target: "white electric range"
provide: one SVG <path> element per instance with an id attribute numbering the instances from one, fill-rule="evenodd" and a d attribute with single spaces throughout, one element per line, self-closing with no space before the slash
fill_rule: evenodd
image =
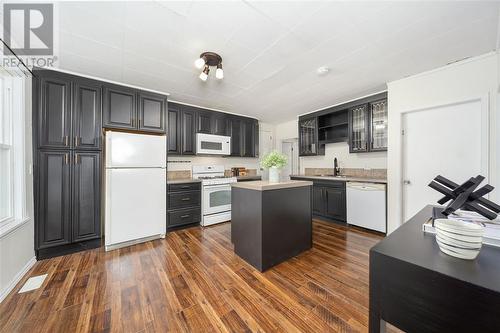
<path id="1" fill-rule="evenodd" d="M 223 165 L 194 165 L 192 168 L 192 178 L 201 180 L 202 188 L 202 218 L 201 225 L 206 226 L 231 220 L 231 183 L 237 182 L 236 177 L 226 177 L 224 171 L 225 170 Z"/>

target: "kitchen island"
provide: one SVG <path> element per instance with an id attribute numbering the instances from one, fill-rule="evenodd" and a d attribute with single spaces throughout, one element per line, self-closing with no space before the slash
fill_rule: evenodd
<path id="1" fill-rule="evenodd" d="M 232 184 L 232 206 L 231 239 L 234 244 L 235 253 L 260 271 L 263 271 L 305 251 L 312 247 L 312 213 L 311 202 L 312 182 L 292 180 L 278 183 L 270 183 L 266 181 L 251 181 Z"/>

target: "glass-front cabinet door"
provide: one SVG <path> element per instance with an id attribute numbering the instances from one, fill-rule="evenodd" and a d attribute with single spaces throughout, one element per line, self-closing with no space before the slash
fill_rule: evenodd
<path id="1" fill-rule="evenodd" d="M 350 148 L 350 152 L 364 152 L 368 151 L 368 128 L 367 124 L 368 114 L 368 107 L 366 103 L 362 105 L 356 106 L 349 110 L 350 124 L 350 136 L 349 140 Z"/>
<path id="2" fill-rule="evenodd" d="M 387 108 L 387 99 L 377 101 L 370 104 L 370 108 L 371 128 L 370 127 L 371 135 L 370 141 L 371 143 L 370 150 L 375 151 L 383 151 L 387 150 L 388 119 Z"/>
<path id="3" fill-rule="evenodd" d="M 311 118 L 299 119 L 299 144 L 300 148 L 299 150 L 300 156 L 317 155 L 318 144 L 317 141 L 317 117 Z"/>

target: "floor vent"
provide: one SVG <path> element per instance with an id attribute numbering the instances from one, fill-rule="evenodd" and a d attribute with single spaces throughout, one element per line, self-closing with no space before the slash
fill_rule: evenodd
<path id="1" fill-rule="evenodd" d="M 44 275 L 35 276 L 28 279 L 18 293 L 23 293 L 31 291 L 40 288 L 44 281 L 47 276 L 47 274 L 42 274 Z"/>

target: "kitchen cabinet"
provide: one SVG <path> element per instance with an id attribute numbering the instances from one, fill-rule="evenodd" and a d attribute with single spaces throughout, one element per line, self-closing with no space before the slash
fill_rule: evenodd
<path id="1" fill-rule="evenodd" d="M 102 146 L 101 131 L 101 119 L 102 115 L 101 104 L 101 86 L 99 82 L 83 79 L 78 79 L 74 81 L 73 106 L 73 144 L 74 148 L 82 150 L 100 150 Z"/>
<path id="2" fill-rule="evenodd" d="M 383 99 L 369 103 L 370 117 L 370 151 L 387 151 L 388 129 L 388 118 L 387 99 Z"/>
<path id="3" fill-rule="evenodd" d="M 242 129 L 241 123 L 241 119 L 237 117 L 230 117 L 227 122 L 227 135 L 231 137 L 231 156 L 241 156 L 242 150 L 241 148 L 242 142 L 241 128 Z"/>
<path id="4" fill-rule="evenodd" d="M 166 132 L 166 127 L 167 99 L 165 95 L 158 94 L 150 92 L 122 86 L 106 84 L 103 90 L 103 127 L 110 129 L 119 129 L 162 134 Z"/>
<path id="5" fill-rule="evenodd" d="M 227 118 L 225 114 L 220 112 L 218 112 L 213 115 L 212 120 L 212 134 L 219 135 L 226 135 L 227 129 L 226 131 L 227 125 L 226 118 Z"/>
<path id="6" fill-rule="evenodd" d="M 168 105 L 168 129 L 167 133 L 168 137 L 167 144 L 167 151 L 168 155 L 181 155 L 181 134 L 182 130 L 181 121 L 181 113 L 180 104 L 170 103 Z"/>
<path id="7" fill-rule="evenodd" d="M 350 126 L 349 133 L 349 144 L 351 153 L 379 151 L 387 151 L 387 98 L 373 101 L 353 107 L 349 111 Z"/>
<path id="8" fill-rule="evenodd" d="M 38 212 L 36 220 L 36 238 L 37 244 L 36 249 L 40 249 L 67 244 L 71 243 L 71 197 L 70 193 L 71 189 L 70 166 L 70 151 L 54 150 L 56 151 L 40 151 L 38 154 L 38 178 L 39 180 L 37 200 Z"/>
<path id="9" fill-rule="evenodd" d="M 299 118 L 298 130 L 299 132 L 299 156 L 311 156 L 324 154 L 324 152 L 318 148 L 318 128 L 317 117 L 306 117 L 304 118 Z"/>
<path id="10" fill-rule="evenodd" d="M 135 89 L 108 84 L 104 87 L 103 98 L 103 117 L 104 127 L 111 129 L 127 129 L 132 130 L 137 129 L 137 95 Z"/>
<path id="11" fill-rule="evenodd" d="M 155 133 L 165 133 L 166 125 L 165 119 L 167 99 L 162 95 L 146 92 L 140 92 L 138 95 L 139 106 L 138 111 L 138 130 Z"/>
<path id="12" fill-rule="evenodd" d="M 196 155 L 196 133 L 202 133 L 227 136 L 231 136 L 231 151 L 230 156 L 245 157 L 258 157 L 259 131 L 258 121 L 255 119 L 218 112 L 187 105 L 175 103 L 169 103 L 168 108 L 168 152 L 170 156 L 177 155 Z"/>
<path id="13" fill-rule="evenodd" d="M 350 130 L 349 141 L 349 149 L 350 153 L 357 152 L 367 152 L 369 149 L 369 121 L 368 104 L 362 104 L 349 109 Z"/>
<path id="14" fill-rule="evenodd" d="M 101 233 L 100 227 L 101 209 L 101 154 L 98 152 L 89 152 L 75 151 L 72 158 L 73 164 L 71 169 L 72 173 L 72 224 L 72 241 L 81 241 L 99 238 Z"/>
<path id="15" fill-rule="evenodd" d="M 197 127 L 197 131 L 198 133 L 202 133 L 213 134 L 212 127 L 213 126 L 212 121 L 212 112 L 208 111 L 201 111 L 201 110 L 197 112 L 197 122 L 198 126 Z"/>
<path id="16" fill-rule="evenodd" d="M 256 121 L 249 119 L 250 120 L 245 120 L 241 122 L 241 157 L 253 157 L 257 156 L 256 153 L 256 140 L 258 146 L 258 126 Z"/>
<path id="17" fill-rule="evenodd" d="M 167 219 L 167 230 L 177 229 L 199 223 L 201 222 L 201 182 L 186 182 L 188 183 L 172 184 L 168 184 L 168 196 L 167 200 L 168 204 Z"/>
<path id="18" fill-rule="evenodd" d="M 36 108 L 40 110 L 37 114 L 38 124 L 38 139 L 37 146 L 40 148 L 68 148 L 71 143 L 71 79 L 63 74 L 50 71 L 44 71 L 44 76 L 39 79 L 39 87 L 34 87 L 39 96 Z"/>
<path id="19" fill-rule="evenodd" d="M 181 155 L 196 155 L 196 111 L 191 107 L 183 106 L 181 114 Z"/>
<path id="20" fill-rule="evenodd" d="M 317 181 L 313 181 L 312 196 L 312 209 L 313 215 L 318 216 L 332 220 L 343 222 L 346 222 L 346 189 L 345 182 L 332 180 L 321 180 Z M 298 177 L 291 177 L 291 179 L 312 181 L 311 179 Z"/>

